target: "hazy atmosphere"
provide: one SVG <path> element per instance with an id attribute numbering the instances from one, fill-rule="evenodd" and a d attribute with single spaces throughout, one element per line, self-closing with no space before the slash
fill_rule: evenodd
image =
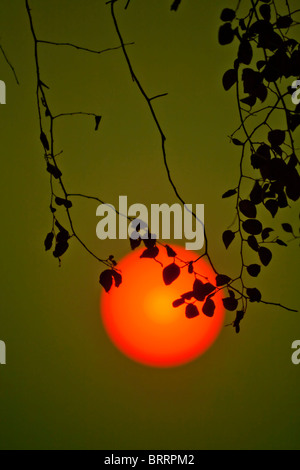
<path id="1" fill-rule="evenodd" d="M 1 203 L 2 231 L 0 340 L 6 344 L 6 365 L 0 365 L 0 449 L 299 449 L 299 403 L 300 367 L 292 363 L 292 343 L 300 338 L 299 313 L 263 303 L 250 302 L 239 334 L 229 325 L 235 319 L 234 312 L 228 312 L 218 339 L 206 353 L 183 367 L 155 368 L 136 363 L 121 353 L 107 336 L 99 311 L 99 300 L 104 290 L 99 283 L 99 274 L 106 268 L 73 237 L 60 263 L 44 245 L 45 236 L 52 230 L 51 192 L 41 139 L 36 93 L 37 83 L 34 42 L 25 0 L 0 0 L 0 44 L 6 55 L 0 54 L 0 79 L 6 83 L 6 104 L 0 106 L 1 140 Z M 110 5 L 103 0 L 29 0 L 30 10 L 38 43 L 40 76 L 52 115 L 73 113 L 55 120 L 55 153 L 68 193 L 92 196 L 118 207 L 120 195 L 127 196 L 129 204 L 173 204 L 178 202 L 167 175 L 161 148 L 161 138 L 148 106 L 130 74 L 113 21 Z M 234 278 L 239 271 L 239 245 L 234 243 L 226 251 L 221 234 L 230 228 L 236 216 L 234 199 L 221 197 L 225 192 L 236 187 L 239 177 L 240 148 L 228 138 L 241 125 L 233 88 L 226 92 L 222 85 L 223 73 L 232 68 L 237 46 L 222 46 L 217 42 L 223 7 L 236 8 L 237 1 L 183 0 L 177 11 L 170 11 L 172 0 L 131 0 L 126 10 L 126 0 L 118 0 L 113 7 L 134 72 L 150 98 L 168 93 L 152 102 L 165 136 L 169 169 L 178 192 L 188 204 L 205 204 L 205 225 L 209 242 L 209 252 L 218 271 Z M 247 278 L 249 285 L 259 288 L 265 300 L 299 310 L 299 239 L 285 246 L 272 245 L 273 259 L 256 280 Z M 98 200 L 73 196 L 71 212 L 75 231 L 93 254 L 106 261 L 111 254 L 118 261 L 131 252 L 129 240 L 99 240 L 96 234 Z M 287 242 L 292 237 L 281 229 L 281 223 L 290 222 L 299 236 L 299 200 L 282 210 L 275 222 L 270 214 L 263 212 L 264 226 L 277 228 L 281 239 Z M 59 207 L 60 223 L 68 227 L 67 212 Z M 294 133 L 295 146 L 299 149 L 299 126 Z M 299 9 L 298 0 L 290 0 L 291 11 Z M 299 42 L 299 26 L 290 32 Z M 101 116 L 99 127 L 95 132 L 95 116 Z M 54 194 L 64 197 L 57 185 Z M 285 124 L 278 117 L 277 128 Z"/>

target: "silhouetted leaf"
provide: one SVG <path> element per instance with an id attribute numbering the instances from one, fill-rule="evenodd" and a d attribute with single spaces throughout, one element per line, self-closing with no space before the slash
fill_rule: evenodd
<path id="1" fill-rule="evenodd" d="M 252 235 L 257 235 L 261 233 L 263 228 L 261 223 L 259 220 L 255 219 L 249 219 L 245 221 L 244 221 L 242 225 L 245 232 Z"/>
<path id="2" fill-rule="evenodd" d="M 153 235 L 153 239 L 150 232 L 148 230 L 147 237 L 148 238 L 143 238 L 143 242 L 147 249 L 148 248 L 154 248 L 156 245 L 156 236 Z"/>
<path id="3" fill-rule="evenodd" d="M 59 198 L 61 197 L 56 197 L 55 199 L 55 203 L 59 206 L 64 206 L 66 209 L 70 209 L 72 206 L 73 205 L 71 201 L 67 199 Z"/>
<path id="4" fill-rule="evenodd" d="M 277 27 L 280 29 L 288 29 L 291 25 L 293 22 L 292 18 L 288 15 L 284 16 L 282 16 L 278 17 L 277 22 Z"/>
<path id="5" fill-rule="evenodd" d="M 209 282 L 204 284 L 203 289 L 205 296 L 208 296 L 213 293 L 216 289 L 216 287 L 210 283 Z"/>
<path id="6" fill-rule="evenodd" d="M 205 302 L 202 308 L 202 312 L 208 317 L 213 317 L 215 312 L 215 308 L 216 308 L 214 301 L 212 299 L 208 298 Z"/>
<path id="7" fill-rule="evenodd" d="M 242 146 L 244 145 L 239 139 L 233 138 L 232 141 L 234 145 L 238 146 Z"/>
<path id="8" fill-rule="evenodd" d="M 58 241 L 56 244 L 55 251 L 54 249 L 53 256 L 56 258 L 60 258 L 66 252 L 69 247 L 69 246 L 68 242 L 64 240 L 65 241 L 61 240 L 63 241 Z"/>
<path id="9" fill-rule="evenodd" d="M 247 240 L 249 247 L 253 250 L 257 252 L 259 249 L 259 245 L 254 235 L 250 235 Z"/>
<path id="10" fill-rule="evenodd" d="M 115 284 L 115 285 L 117 288 L 121 285 L 122 281 L 122 275 L 118 272 L 116 270 L 112 270 L 112 274 Z"/>
<path id="11" fill-rule="evenodd" d="M 233 325 L 235 329 L 237 334 L 240 332 L 240 323 L 241 321 L 244 317 L 244 311 L 237 311 L 236 319 L 234 320 Z"/>
<path id="12" fill-rule="evenodd" d="M 271 19 L 271 9 L 269 5 L 267 4 L 265 4 L 260 7 L 260 12 L 265 21 L 270 21 Z"/>
<path id="13" fill-rule="evenodd" d="M 234 239 L 235 237 L 235 233 L 230 230 L 228 230 L 224 232 L 222 236 L 223 241 L 226 248 L 227 250 L 228 248 Z"/>
<path id="14" fill-rule="evenodd" d="M 174 10 L 172 11 L 177 11 L 179 6 L 180 6 L 181 0 L 174 0 L 171 6 L 171 11 Z"/>
<path id="15" fill-rule="evenodd" d="M 96 132 L 99 128 L 100 123 L 102 118 L 102 116 L 95 116 L 95 130 Z"/>
<path id="16" fill-rule="evenodd" d="M 272 259 L 272 253 L 268 248 L 264 247 L 260 247 L 258 253 L 259 253 L 259 257 L 261 261 L 264 266 L 268 266 Z"/>
<path id="17" fill-rule="evenodd" d="M 47 138 L 46 134 L 42 131 L 40 135 L 40 139 L 43 146 L 46 151 L 49 151 L 50 149 L 49 143 Z"/>
<path id="18" fill-rule="evenodd" d="M 47 166 L 47 171 L 56 179 L 57 179 L 61 178 L 62 174 L 60 170 L 55 166 L 51 164 L 48 161 Z"/>
<path id="19" fill-rule="evenodd" d="M 181 298 L 185 300 L 191 300 L 194 296 L 194 292 L 192 291 L 188 291 L 190 292 L 187 292 L 181 295 Z"/>
<path id="20" fill-rule="evenodd" d="M 262 240 L 264 241 L 269 238 L 270 234 L 270 233 L 274 231 L 274 229 L 270 228 L 265 228 L 262 232 Z"/>
<path id="21" fill-rule="evenodd" d="M 249 68 L 245 68 L 242 74 L 242 78 L 244 86 L 244 90 L 245 94 L 249 94 L 255 97 L 257 97 L 255 93 L 258 86 L 262 83 L 263 79 L 263 77 L 260 72 L 254 71 L 253 69 Z"/>
<path id="22" fill-rule="evenodd" d="M 219 41 L 220 45 L 225 45 L 229 44 L 233 41 L 234 37 L 234 33 L 233 31 L 230 23 L 226 23 L 220 27 L 219 32 Z"/>
<path id="23" fill-rule="evenodd" d="M 237 81 L 237 71 L 233 69 L 231 69 L 226 72 L 225 73 L 223 77 L 223 86 L 225 90 L 226 91 L 230 90 L 232 87 Z"/>
<path id="24" fill-rule="evenodd" d="M 276 242 L 278 245 L 287 247 L 288 246 L 285 242 L 280 239 L 277 239 Z"/>
<path id="25" fill-rule="evenodd" d="M 204 301 L 206 296 L 206 295 L 203 282 L 201 280 L 197 279 L 194 281 L 193 288 L 193 298 L 194 296 L 196 300 L 200 301 Z"/>
<path id="26" fill-rule="evenodd" d="M 293 230 L 292 226 L 288 223 L 284 223 L 283 222 L 282 227 L 285 232 L 293 234 Z"/>
<path id="27" fill-rule="evenodd" d="M 247 294 L 249 297 L 249 301 L 253 303 L 254 302 L 260 302 L 262 297 L 260 291 L 256 288 L 248 288 L 247 290 Z"/>
<path id="28" fill-rule="evenodd" d="M 198 316 L 199 316 L 199 312 L 197 307 L 196 306 L 192 304 L 188 304 L 186 308 L 185 314 L 188 319 L 192 319 Z"/>
<path id="29" fill-rule="evenodd" d="M 286 189 L 286 193 L 287 197 L 293 201 L 297 201 L 300 197 L 300 178 L 296 168 L 294 168 L 289 171 L 287 184 Z"/>
<path id="30" fill-rule="evenodd" d="M 291 57 L 291 72 L 293 76 L 298 77 L 300 74 L 300 50 L 294 50 Z"/>
<path id="31" fill-rule="evenodd" d="M 259 71 L 266 65 L 266 61 L 265 60 L 261 60 L 259 61 L 258 61 L 256 65 Z"/>
<path id="32" fill-rule="evenodd" d="M 110 270 L 106 270 L 101 273 L 99 281 L 102 286 L 105 290 L 107 292 L 109 292 L 112 286 L 113 282 L 113 277 L 112 270 L 108 269 Z"/>
<path id="33" fill-rule="evenodd" d="M 237 309 L 238 305 L 238 300 L 234 297 L 230 297 L 222 299 L 223 303 L 225 309 L 229 311 L 234 311 Z"/>
<path id="34" fill-rule="evenodd" d="M 146 258 L 153 259 L 157 257 L 159 253 L 159 250 L 157 246 L 152 246 L 154 247 L 148 248 L 141 254 L 140 258 Z"/>
<path id="35" fill-rule="evenodd" d="M 189 274 L 193 274 L 194 270 L 194 267 L 193 262 L 190 262 L 188 266 L 188 272 Z"/>
<path id="36" fill-rule="evenodd" d="M 256 277 L 260 274 L 261 270 L 261 268 L 260 266 L 256 264 L 253 264 L 247 267 L 247 271 L 251 277 Z"/>
<path id="37" fill-rule="evenodd" d="M 248 40 L 244 39 L 242 39 L 242 40 L 239 47 L 238 54 L 238 59 L 240 63 L 242 63 L 246 65 L 250 65 L 251 62 L 253 57 L 253 50 L 251 44 Z"/>
<path id="38" fill-rule="evenodd" d="M 243 103 L 251 107 L 251 109 L 254 105 L 255 106 L 257 99 L 254 95 L 252 95 L 250 96 L 240 100 Z"/>
<path id="39" fill-rule="evenodd" d="M 237 194 L 237 189 L 231 189 L 233 190 L 229 190 L 222 195 L 222 197 L 223 199 L 228 198 L 236 194 Z"/>
<path id="40" fill-rule="evenodd" d="M 285 131 L 279 130 L 271 130 L 268 135 L 268 139 L 272 146 L 280 146 L 284 143 L 285 139 Z"/>
<path id="41" fill-rule="evenodd" d="M 165 284 L 168 285 L 172 284 L 179 276 L 181 271 L 180 270 L 179 266 L 174 263 L 171 264 L 163 269 L 163 279 Z"/>
<path id="42" fill-rule="evenodd" d="M 288 123 L 289 127 L 293 133 L 296 129 L 297 129 L 300 124 L 300 116 L 296 114 L 288 113 Z"/>
<path id="43" fill-rule="evenodd" d="M 172 257 L 173 258 L 177 256 L 177 254 L 170 246 L 166 245 L 165 248 L 166 248 L 168 257 Z"/>
<path id="44" fill-rule="evenodd" d="M 269 200 L 265 202 L 265 206 L 268 211 L 270 212 L 273 218 L 275 217 L 278 211 L 279 207 L 277 200 L 273 199 L 269 199 Z"/>
<path id="45" fill-rule="evenodd" d="M 234 20 L 236 16 L 236 14 L 234 10 L 228 8 L 224 8 L 221 14 L 221 20 L 225 22 L 230 22 Z"/>
<path id="46" fill-rule="evenodd" d="M 130 245 L 132 250 L 133 250 L 140 246 L 141 242 L 142 241 L 140 237 L 139 237 L 136 239 L 130 238 Z"/>
<path id="47" fill-rule="evenodd" d="M 255 205 L 259 205 L 263 200 L 263 192 L 262 187 L 261 187 L 259 182 L 257 181 L 256 181 L 252 190 L 250 194 L 250 199 Z"/>
<path id="48" fill-rule="evenodd" d="M 176 308 L 184 304 L 185 302 L 186 301 L 183 298 L 175 300 L 172 304 L 173 307 Z"/>
<path id="49" fill-rule="evenodd" d="M 231 280 L 231 278 L 229 276 L 225 275 L 217 275 L 216 278 L 216 283 L 217 287 L 220 287 L 228 284 Z"/>
<path id="50" fill-rule="evenodd" d="M 259 84 L 255 90 L 255 96 L 263 103 L 266 99 L 268 95 L 268 90 L 266 86 L 262 83 L 260 85 Z"/>
<path id="51" fill-rule="evenodd" d="M 198 279 L 197 278 L 194 282 L 193 289 L 193 295 L 197 301 L 204 301 L 206 297 L 213 293 L 216 289 L 217 288 L 210 283 L 204 283 Z"/>
<path id="52" fill-rule="evenodd" d="M 245 217 L 250 218 L 256 218 L 257 212 L 255 204 L 252 201 L 248 200 L 243 200 L 239 202 L 239 208 L 241 212 Z"/>
<path id="53" fill-rule="evenodd" d="M 54 238 L 54 234 L 55 233 L 52 232 L 48 233 L 44 242 L 46 252 L 47 251 L 49 251 L 52 247 Z"/>

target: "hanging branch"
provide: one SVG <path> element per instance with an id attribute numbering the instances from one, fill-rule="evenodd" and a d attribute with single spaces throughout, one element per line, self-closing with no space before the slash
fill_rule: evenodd
<path id="1" fill-rule="evenodd" d="M 20 84 L 15 70 L 13 66 L 9 60 L 1 44 L 0 45 L 0 50 L 6 62 L 12 71 L 17 84 L 19 85 Z"/>
<path id="2" fill-rule="evenodd" d="M 163 266 L 162 276 L 166 285 L 172 284 L 185 268 L 191 275 L 191 290 L 172 302 L 174 309 L 184 305 L 187 318 L 191 319 L 199 315 L 199 304 L 204 315 L 212 317 L 215 311 L 214 295 L 224 291 L 223 303 L 226 310 L 237 313 L 232 324 L 236 331 L 240 332 L 240 323 L 246 313 L 249 303 L 257 302 L 282 308 L 289 311 L 296 311 L 281 304 L 264 300 L 259 290 L 249 286 L 245 276 L 258 277 L 262 266 L 255 263 L 248 264 L 246 260 L 245 247 L 249 247 L 258 254 L 261 264 L 266 267 L 271 261 L 272 253 L 265 245 L 271 243 L 286 245 L 278 236 L 270 240 L 273 228 L 264 227 L 257 217 L 257 208 L 261 203 L 274 217 L 279 209 L 286 207 L 288 198 L 293 201 L 299 200 L 299 176 L 297 170 L 298 161 L 293 134 L 299 123 L 299 107 L 292 111 L 285 102 L 291 92 L 281 93 L 277 80 L 282 76 L 294 76 L 299 63 L 299 44 L 283 34 L 282 29 L 289 29 L 296 24 L 291 17 L 299 11 L 291 12 L 287 1 L 288 14 L 285 18 L 278 15 L 275 1 L 272 2 L 276 16 L 276 23 L 270 23 L 268 0 L 259 9 L 262 21 L 257 11 L 259 0 L 255 3 L 251 0 L 251 7 L 247 16 L 238 20 L 237 16 L 242 0 L 238 0 L 237 10 L 224 9 L 221 18 L 224 23 L 219 31 L 219 42 L 223 45 L 231 43 L 236 37 L 239 41 L 238 57 L 233 68 L 224 74 L 223 84 L 226 91 L 235 85 L 240 125 L 230 138 L 234 145 L 241 147 L 240 176 L 237 187 L 226 192 L 224 198 L 236 196 L 236 215 L 234 223 L 236 230 L 226 230 L 223 235 L 223 241 L 227 249 L 239 235 L 241 265 L 240 272 L 234 279 L 217 271 L 208 250 L 208 238 L 205 228 L 203 253 L 194 261 L 187 262 L 180 259 L 171 247 L 160 242 L 148 232 L 146 237 L 140 235 L 136 240 L 130 239 L 131 250 L 144 243 L 145 249 L 140 258 L 150 258 L 161 264 L 157 258 L 161 247 L 167 251 L 168 257 L 173 261 L 167 266 Z M 168 180 L 177 199 L 185 207 L 185 203 L 173 180 L 167 158 L 166 137 L 153 104 L 155 100 L 164 97 L 167 93 L 149 96 L 135 72 L 127 51 L 127 46 L 134 43 L 125 43 L 119 27 L 115 11 L 116 0 L 109 1 L 111 15 L 120 46 L 97 51 L 69 43 L 60 43 L 37 39 L 29 6 L 29 0 L 25 0 L 33 40 L 37 82 L 36 95 L 40 129 L 40 139 L 44 149 L 47 170 L 50 174 L 52 229 L 45 241 L 46 250 L 51 250 L 55 240 L 54 256 L 60 260 L 69 247 L 69 241 L 73 236 L 91 256 L 108 267 L 100 276 L 100 283 L 108 292 L 114 284 L 118 288 L 122 282 L 122 277 L 118 270 L 113 256 L 102 260 L 88 248 L 75 231 L 71 216 L 72 203 L 70 198 L 82 198 L 105 203 L 98 197 L 68 192 L 63 181 L 63 176 L 58 166 L 55 151 L 54 123 L 59 119 L 81 115 L 94 117 L 96 124 L 95 131 L 100 127 L 101 115 L 85 112 L 71 112 L 54 115 L 50 110 L 46 94 L 47 86 L 41 79 L 38 51 L 38 46 L 45 45 L 72 47 L 87 52 L 99 54 L 121 48 L 131 76 L 145 102 L 152 117 L 160 139 L 162 157 Z M 196 263 L 206 257 L 215 274 L 213 284 L 196 271 Z M 284 113 L 287 126 L 286 130 L 272 129 L 270 119 L 276 111 Z M 263 51 L 263 59 L 257 63 L 258 73 L 249 67 L 242 70 L 243 64 L 250 67 L 253 57 L 253 44 Z M 70 227 L 70 232 L 61 225 L 56 214 L 61 205 L 65 209 Z M 260 176 L 245 174 L 244 167 L 249 150 L 253 168 L 260 171 Z M 248 200 L 243 197 L 244 183 L 249 180 L 255 183 Z M 272 104 L 253 110 L 258 101 L 265 102 L 268 96 L 275 98 Z M 256 141 L 256 134 L 267 128 L 267 142 Z M 293 240 L 298 239 L 291 225 L 286 222 L 282 229 L 293 236 Z M 249 123 L 257 116 L 261 117 L 260 123 L 251 129 Z M 57 182 L 63 197 L 58 197 L 53 189 Z M 176 12 L 181 2 L 175 0 L 170 8 Z M 290 70 L 286 64 L 280 64 L 284 55 L 289 61 Z M 248 97 L 241 98 L 241 84 Z M 239 21 L 236 29 L 231 28 L 234 20 Z M 272 74 L 276 74 L 280 66 L 284 67 L 275 78 Z M 47 132 L 44 124 L 43 111 L 47 122 Z M 238 132 L 245 136 L 240 140 L 237 136 Z M 193 217 L 198 221 L 196 214 L 192 213 Z M 125 9 L 130 5 L 128 0 Z M 256 239 L 260 234 L 261 240 Z"/>
<path id="3" fill-rule="evenodd" d="M 259 212 L 263 207 L 275 220 L 277 213 L 300 199 L 300 180 L 298 170 L 299 160 L 297 156 L 293 133 L 300 124 L 300 107 L 291 110 L 291 90 L 283 91 L 281 82 L 285 79 L 291 79 L 300 75 L 300 47 L 298 41 L 288 36 L 289 31 L 298 24 L 294 19 L 288 1 L 286 1 L 287 13 L 284 17 L 278 14 L 276 1 L 252 1 L 248 16 L 239 18 L 238 14 L 241 1 L 235 11 L 227 8 L 222 11 L 221 19 L 224 23 L 219 29 L 219 41 L 221 45 L 231 44 L 236 38 L 238 42 L 238 54 L 233 67 L 224 74 L 223 81 L 224 90 L 228 91 L 235 86 L 238 109 L 241 124 L 231 136 L 232 143 L 241 148 L 240 175 L 237 187 L 226 192 L 222 198 L 236 197 L 236 230 L 226 230 L 222 237 L 227 249 L 238 236 L 240 240 L 240 250 L 241 270 L 238 278 L 242 286 L 242 293 L 247 292 L 250 302 L 273 303 L 263 301 L 260 291 L 256 288 L 246 288 L 244 279 L 246 275 L 256 279 L 262 269 L 270 264 L 273 256 L 271 249 L 274 244 L 284 247 L 288 244 L 279 237 L 271 227 L 264 227 L 259 218 Z M 285 123 L 282 129 L 273 128 L 271 120 L 275 115 L 282 116 Z M 290 224 L 286 223 L 281 225 L 284 231 L 293 235 L 293 240 L 299 238 Z M 245 173 L 246 161 L 249 157 L 253 172 L 253 177 Z M 254 184 L 248 197 L 244 196 L 248 180 L 253 180 Z M 246 252 L 250 250 L 257 259 L 253 262 L 245 260 L 252 258 Z M 271 104 L 258 109 L 258 103 L 265 103 L 268 99 Z M 253 66 L 256 51 L 262 56 L 257 58 L 256 66 Z M 262 131 L 266 135 L 265 140 L 261 140 Z M 242 97 L 242 89 L 247 96 Z M 259 124 L 256 123 L 259 115 Z M 253 118 L 255 123 L 251 126 Z"/>
<path id="4" fill-rule="evenodd" d="M 240 323 L 247 311 L 248 303 L 259 302 L 269 305 L 277 306 L 289 311 L 296 311 L 278 303 L 265 301 L 257 288 L 247 287 L 244 277 L 245 268 L 250 276 L 257 277 L 261 268 L 257 265 L 245 265 L 244 248 L 245 240 L 242 234 L 245 229 L 250 234 L 251 240 L 256 240 L 254 235 L 263 231 L 262 224 L 257 220 L 251 220 L 250 215 L 255 219 L 254 213 L 249 214 L 249 221 L 244 221 L 245 212 L 249 212 L 248 202 L 242 200 L 241 193 L 242 180 L 249 177 L 244 176 L 243 168 L 247 142 L 254 154 L 256 146 L 246 128 L 241 106 L 239 105 L 239 112 L 241 120 L 241 127 L 246 135 L 246 141 L 243 143 L 231 137 L 235 144 L 242 146 L 242 155 L 240 163 L 240 180 L 237 188 L 229 191 L 222 197 L 228 197 L 237 194 L 237 218 L 238 228 L 236 232 L 228 230 L 223 234 L 223 240 L 227 249 L 237 234 L 241 234 L 241 245 L 240 249 L 241 265 L 240 274 L 233 280 L 229 276 L 218 273 L 208 252 L 208 239 L 205 229 L 204 234 L 205 242 L 204 253 L 195 261 L 189 263 L 189 272 L 195 276 L 194 282 L 191 291 L 182 295 L 181 299 L 175 300 L 173 306 L 178 307 L 185 304 L 187 318 L 193 318 L 199 314 L 198 306 L 194 305 L 196 301 L 201 302 L 202 313 L 209 317 L 214 315 L 215 307 L 213 296 L 221 290 L 226 291 L 228 296 L 223 298 L 223 303 L 226 310 L 236 312 L 236 317 L 232 324 L 238 333 L 240 329 Z M 149 109 L 160 136 L 163 160 L 169 182 L 178 200 L 185 206 L 184 198 L 180 195 L 172 178 L 167 158 L 166 145 L 166 138 L 152 103 L 153 98 L 149 97 L 135 72 L 127 51 L 118 23 L 115 12 L 115 5 L 119 0 L 112 0 L 106 3 L 110 6 L 113 21 L 132 80 L 137 86 Z M 207 258 L 216 275 L 215 284 L 202 282 L 194 271 L 194 266 L 203 257 Z M 174 262 L 163 269 L 163 277 L 166 285 L 172 284 L 180 274 L 181 267 L 175 263 L 176 257 L 174 255 Z M 236 12 L 226 9 L 222 14 L 222 18 L 226 23 L 226 31 L 225 35 L 229 35 L 228 31 L 229 27 L 231 32 L 231 22 L 236 16 Z M 154 239 L 149 247 L 146 243 L 146 252 L 141 256 L 156 259 L 159 252 Z M 239 81 L 237 77 L 237 70 L 234 69 L 228 73 L 232 85 L 237 84 L 236 92 L 239 104 L 240 103 Z M 258 241 L 257 247 L 264 266 L 269 263 L 269 250 L 264 247 L 258 248 Z M 283 97 L 279 95 L 275 108 L 281 101 L 284 111 L 288 112 Z M 251 11 L 249 15 L 248 28 L 249 30 L 256 12 Z M 221 29 L 220 38 L 220 43 L 227 43 L 228 37 L 224 42 Z M 268 118 L 273 113 L 274 107 L 270 108 Z M 276 239 L 276 244 L 282 244 L 282 240 Z M 173 6 L 179 6 L 179 2 L 174 2 Z M 257 126 L 256 131 L 266 123 Z M 229 87 L 224 78 L 225 88 Z M 239 1 L 237 9 L 240 7 L 241 1 Z M 238 69 L 238 60 L 235 65 Z M 293 151 L 294 145 L 291 138 Z M 194 219 L 197 216 L 193 213 Z M 242 47 L 246 47 L 244 43 Z"/>
<path id="5" fill-rule="evenodd" d="M 116 263 L 112 255 L 107 259 L 101 259 L 94 253 L 88 247 L 75 230 L 71 214 L 71 209 L 73 205 L 70 199 L 71 195 L 68 192 L 63 181 L 63 175 L 57 164 L 57 155 L 55 155 L 55 148 L 54 125 L 56 120 L 60 118 L 81 115 L 94 117 L 96 125 L 95 129 L 97 131 L 102 117 L 93 113 L 80 112 L 66 113 L 55 115 L 51 112 L 47 99 L 45 90 L 49 87 L 42 81 L 39 62 L 38 46 L 45 43 L 56 46 L 61 45 L 65 45 L 86 51 L 99 54 L 116 49 L 118 48 L 111 48 L 100 51 L 96 51 L 80 47 L 69 43 L 64 44 L 38 40 L 34 27 L 31 11 L 29 4 L 29 0 L 25 0 L 26 8 L 30 24 L 31 31 L 34 43 L 34 52 L 37 84 L 36 89 L 36 94 L 40 131 L 40 138 L 44 151 L 44 156 L 46 163 L 46 168 L 50 176 L 51 197 L 50 208 L 52 216 L 52 230 L 48 234 L 45 240 L 45 247 L 47 251 L 51 250 L 55 241 L 53 255 L 61 263 L 61 259 L 68 249 L 70 240 L 73 236 L 89 254 L 99 262 L 111 268 L 115 267 Z M 57 212 L 60 207 L 65 209 L 70 228 L 69 230 L 63 227 L 58 219 Z M 63 197 L 56 196 L 54 186 L 55 181 L 58 183 Z M 43 122 L 43 110 L 47 121 L 45 126 Z M 47 132 L 45 129 L 47 125 Z"/>

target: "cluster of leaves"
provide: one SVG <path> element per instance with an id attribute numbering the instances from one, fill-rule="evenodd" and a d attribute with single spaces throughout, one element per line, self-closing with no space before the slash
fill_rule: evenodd
<path id="1" fill-rule="evenodd" d="M 237 57 L 232 68 L 225 72 L 223 79 L 223 85 L 226 92 L 235 86 L 241 125 L 231 136 L 232 143 L 241 148 L 242 154 L 240 164 L 241 172 L 238 186 L 225 192 L 223 198 L 236 197 L 237 230 L 228 229 L 223 234 L 223 241 L 227 250 L 238 234 L 241 241 L 241 273 L 238 279 L 242 286 L 243 309 L 237 311 L 237 318 L 233 323 L 235 329 L 244 315 L 247 302 L 261 302 L 262 296 L 258 288 L 246 288 L 243 278 L 245 269 L 251 277 L 256 277 L 260 274 L 262 266 L 269 266 L 273 256 L 271 249 L 264 245 L 274 243 L 284 247 L 288 244 L 277 236 L 270 238 L 274 228 L 264 226 L 259 217 L 259 209 L 263 206 L 274 219 L 279 211 L 288 207 L 300 199 L 300 178 L 298 170 L 299 162 L 295 149 L 293 133 L 300 124 L 300 104 L 290 110 L 291 95 L 294 91 L 289 85 L 283 93 L 281 89 L 284 79 L 294 79 L 300 77 L 300 43 L 294 38 L 287 37 L 290 30 L 296 23 L 287 1 L 286 6 L 288 11 L 286 15 L 279 15 L 275 1 L 267 0 L 251 1 L 251 6 L 247 17 L 238 17 L 238 7 L 236 11 L 228 8 L 224 9 L 221 15 L 222 24 L 219 30 L 219 43 L 224 46 L 238 40 Z M 286 123 L 283 129 L 273 128 L 270 124 L 270 119 L 276 113 L 281 115 L 282 121 Z M 257 254 L 257 261 L 246 265 L 244 251 L 245 245 Z M 250 161 L 254 174 L 250 176 L 244 174 L 244 163 L 249 148 Z M 245 180 L 253 180 L 252 190 L 247 197 L 242 197 L 242 187 Z M 284 232 L 292 234 L 297 239 L 291 224 L 285 222 L 282 226 Z M 256 134 L 265 128 L 267 132 L 265 141 L 256 141 Z M 257 104 L 265 103 L 268 98 L 275 98 L 275 102 L 258 109 Z M 255 126 L 250 129 L 247 123 L 252 116 L 256 118 Z M 255 52 L 261 53 L 262 57 L 254 63 Z M 243 139 L 235 137 L 238 131 L 243 132 Z M 257 123 L 258 114 L 264 117 Z M 240 96 L 242 87 L 246 96 Z"/>

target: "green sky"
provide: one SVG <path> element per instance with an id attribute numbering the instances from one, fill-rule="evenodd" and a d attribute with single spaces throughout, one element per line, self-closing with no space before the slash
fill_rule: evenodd
<path id="1" fill-rule="evenodd" d="M 260 304 L 251 305 L 239 336 L 230 328 L 224 328 L 216 343 L 204 356 L 184 367 L 166 370 L 153 369 L 134 363 L 117 351 L 106 336 L 99 315 L 99 274 L 104 269 L 73 240 L 60 268 L 51 253 L 45 253 L 43 243 L 52 223 L 49 207 L 50 187 L 40 142 L 35 92 L 36 84 L 33 43 L 24 0 L 0 0 L 0 41 L 16 71 L 20 84 L 16 84 L 11 69 L 0 56 L 0 78 L 7 84 L 7 104 L 0 107 L 1 139 L 1 204 L 2 230 L 0 339 L 7 345 L 7 366 L 0 366 L 0 449 L 299 449 L 299 402 L 300 368 L 291 363 L 291 342 L 300 338 L 299 314 Z M 234 61 L 235 48 L 218 46 L 217 35 L 222 7 L 235 7 L 236 1 L 183 0 L 178 13 L 170 12 L 171 0 L 132 0 L 128 11 L 124 10 L 125 0 L 115 5 L 124 41 L 136 43 L 127 49 L 137 74 L 150 96 L 168 92 L 168 96 L 156 102 L 155 107 L 166 136 L 169 165 L 177 188 L 187 203 L 205 203 L 205 220 L 212 256 L 219 271 L 232 275 L 238 267 L 238 251 L 234 246 L 226 253 L 220 236 L 234 219 L 234 201 L 222 200 L 222 193 L 236 185 L 239 174 L 239 149 L 230 144 L 228 137 L 239 124 L 233 92 L 224 93 L 221 77 Z M 95 133 L 93 118 L 77 116 L 59 121 L 56 131 L 56 152 L 63 150 L 59 162 L 68 192 L 93 195 L 117 206 L 119 195 L 128 195 L 129 204 L 173 203 L 177 201 L 167 179 L 161 153 L 160 139 L 145 103 L 131 79 L 122 52 L 118 50 L 96 55 L 66 47 L 39 45 L 42 80 L 49 86 L 47 98 L 54 114 L 82 111 L 103 115 L 99 132 Z M 101 50 L 119 45 L 109 9 L 104 0 L 30 0 L 37 36 L 43 40 L 73 43 L 88 48 Z M 272 264 L 258 279 L 264 298 L 299 309 L 299 246 L 293 242 L 288 248 L 276 247 Z M 112 252 L 118 260 L 129 252 L 128 241 L 99 241 L 96 237 L 96 201 L 75 200 L 72 214 L 77 233 L 99 257 L 107 258 Z M 282 219 L 298 220 L 297 210 L 287 209 Z M 299 130 L 294 136 L 299 143 Z M 290 4 L 297 9 L 297 0 Z"/>

